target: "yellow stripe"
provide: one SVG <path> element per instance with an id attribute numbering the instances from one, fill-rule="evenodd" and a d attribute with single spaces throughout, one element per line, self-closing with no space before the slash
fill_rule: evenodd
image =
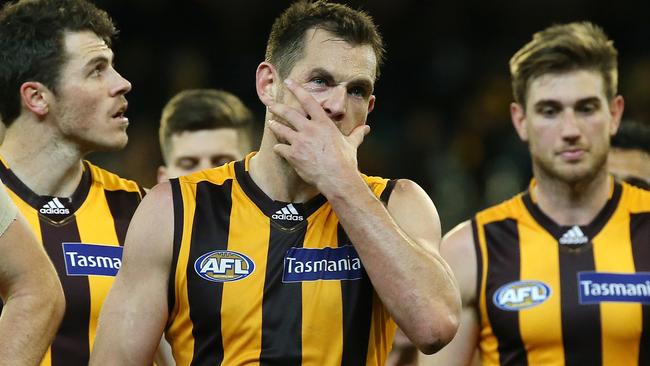
<path id="1" fill-rule="evenodd" d="M 521 280 L 535 280 L 543 282 L 551 288 L 551 297 L 539 305 L 519 311 L 519 321 L 521 338 L 527 351 L 528 365 L 564 365 L 564 351 L 562 343 L 557 341 L 562 339 L 559 257 L 556 240 L 545 230 L 538 225 L 529 215 L 525 220 L 518 223 L 519 241 L 526 245 L 520 245 L 521 265 Z M 532 347 L 530 346 L 544 344 L 544 347 Z"/>
<path id="2" fill-rule="evenodd" d="M 488 366 L 500 366 L 499 362 L 498 341 L 495 337 L 488 318 L 486 300 L 486 280 L 488 267 L 487 248 L 484 227 L 486 223 L 478 214 L 476 218 L 477 233 L 477 237 L 481 255 L 481 268 L 480 285 L 478 297 L 478 302 L 480 317 L 480 329 L 479 342 L 481 365 Z"/>
<path id="3" fill-rule="evenodd" d="M 85 202 L 76 214 L 76 219 L 81 242 L 87 244 L 93 244 L 117 246 L 119 245 L 112 216 L 103 191 L 96 183 L 94 183 Z M 89 346 L 92 351 L 94 342 L 99 315 L 102 305 L 113 283 L 115 278 L 111 276 L 94 276 L 88 276 L 90 296 L 89 342 Z"/>
<path id="4" fill-rule="evenodd" d="M 342 360 L 343 340 L 343 329 L 342 296 L 341 281 L 326 281 L 308 281 L 302 282 L 302 365 L 340 365 Z M 337 247 L 337 229 L 338 221 L 335 215 L 331 214 L 331 206 L 325 205 L 308 218 L 308 228 L 304 242 L 304 248 L 322 248 L 328 246 Z"/>
<path id="5" fill-rule="evenodd" d="M 92 164 L 92 163 L 86 161 L 90 167 L 92 178 L 94 182 L 98 183 L 105 189 L 110 191 L 114 191 L 121 190 L 131 192 L 138 192 L 140 191 L 139 187 L 136 182 L 126 179 L 122 178 L 117 175 Z"/>
<path id="6" fill-rule="evenodd" d="M 194 346 L 194 339 L 192 335 L 193 326 L 189 316 L 189 306 L 186 271 L 189 259 L 189 255 L 194 214 L 196 206 L 195 201 L 195 185 L 181 184 L 181 191 L 183 198 L 183 230 L 180 249 L 178 257 L 175 278 L 175 292 L 176 296 L 174 308 L 170 317 L 173 322 L 167 332 L 166 336 L 172 347 L 173 353 L 177 366 L 183 366 L 188 365 L 192 362 Z"/>
<path id="7" fill-rule="evenodd" d="M 368 348 L 366 362 L 366 366 L 381 366 L 385 364 L 388 354 L 392 345 L 397 326 L 387 310 L 374 290 L 373 292 L 372 307 L 372 315 Z"/>
<path id="8" fill-rule="evenodd" d="M 642 327 L 642 305 L 637 303 L 628 303 L 602 302 L 600 306 L 603 366 L 636 365 L 638 361 L 639 351 L 639 344 Z M 617 210 L 608 223 L 593 241 L 593 245 L 596 271 L 601 272 L 628 273 L 634 273 L 635 269 L 630 237 L 630 222 L 623 196 Z"/>
<path id="9" fill-rule="evenodd" d="M 253 204 L 234 204 L 230 216 L 230 227 L 228 249 L 248 256 L 255 264 L 255 268 L 252 274 L 245 278 L 238 281 L 224 283 L 223 288 L 221 310 L 222 317 L 221 328 L 224 350 L 223 365 L 259 365 L 259 357 L 261 350 L 261 341 L 262 307 L 267 257 L 269 248 L 270 224 L 269 219 Z M 238 203 L 250 201 L 239 185 L 235 183 L 232 188 L 232 201 Z"/>

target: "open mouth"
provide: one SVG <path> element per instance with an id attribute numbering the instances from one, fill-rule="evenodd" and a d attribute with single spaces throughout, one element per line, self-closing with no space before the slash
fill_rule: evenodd
<path id="1" fill-rule="evenodd" d="M 120 120 L 124 123 L 128 123 L 128 119 L 125 115 L 126 109 L 127 109 L 127 105 L 124 105 L 121 107 L 112 115 L 110 116 L 114 119 L 116 119 Z"/>

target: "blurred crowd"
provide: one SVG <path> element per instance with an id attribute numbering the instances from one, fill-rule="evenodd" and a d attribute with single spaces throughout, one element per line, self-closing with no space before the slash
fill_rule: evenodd
<path id="1" fill-rule="evenodd" d="M 500 201 L 525 188 L 531 175 L 526 147 L 518 140 L 510 123 L 509 104 L 512 99 L 508 73 L 508 58 L 536 31 L 554 23 L 588 19 L 602 26 L 620 51 L 620 72 L 619 91 L 626 99 L 625 119 L 650 123 L 650 25 L 643 1 L 498 1 L 345 1 L 369 12 L 378 24 L 387 44 L 387 59 L 376 87 L 377 103 L 368 120 L 372 130 L 360 150 L 360 169 L 368 174 L 412 178 L 427 190 L 437 205 L 445 232 L 477 210 Z M 263 51 L 272 21 L 291 1 L 238 0 L 234 1 L 198 0 L 117 1 L 97 0 L 96 4 L 111 13 L 121 32 L 114 47 L 117 69 L 134 84 L 129 95 L 130 142 L 125 150 L 108 154 L 94 153 L 90 158 L 106 168 L 149 187 L 155 184 L 157 167 L 162 162 L 157 135 L 161 110 L 166 101 L 178 91 L 189 88 L 220 88 L 238 95 L 258 117 L 258 134 L 261 129 L 264 110 L 255 93 L 254 82 L 255 69 L 264 56 Z"/>

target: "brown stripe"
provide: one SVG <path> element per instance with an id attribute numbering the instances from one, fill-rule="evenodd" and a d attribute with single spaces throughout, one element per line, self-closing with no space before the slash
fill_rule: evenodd
<path id="1" fill-rule="evenodd" d="M 231 196 L 232 180 L 228 180 L 219 186 L 208 182 L 198 183 L 196 190 L 196 208 L 194 216 L 192 240 L 186 274 L 187 280 L 190 318 L 193 325 L 192 333 L 194 338 L 194 355 L 191 365 L 220 365 L 224 355 L 221 331 L 221 310 L 223 283 L 213 282 L 201 278 L 194 269 L 196 259 L 205 254 L 217 250 L 226 250 L 228 246 L 229 227 L 232 202 Z"/>
<path id="2" fill-rule="evenodd" d="M 139 192 L 130 192 L 121 190 L 115 191 L 109 191 L 105 190 L 105 195 L 109 209 L 112 215 L 118 240 L 120 246 L 123 246 L 129 224 L 138 205 L 140 203 L 141 197 Z"/>
<path id="3" fill-rule="evenodd" d="M 590 242 L 583 251 L 578 251 L 559 250 L 560 269 L 562 326 L 563 346 L 565 350 L 565 366 L 601 365 L 602 361 L 602 349 L 600 308 L 598 304 L 585 305 L 579 304 L 578 281 L 576 274 L 582 271 L 595 271 L 595 263 Z"/>
<path id="4" fill-rule="evenodd" d="M 367 357 L 368 345 L 371 327 L 373 304 L 373 288 L 368 276 L 364 269 L 363 276 L 360 280 L 353 280 L 341 281 L 342 300 L 343 312 L 343 345 L 342 366 L 350 366 L 365 365 Z M 340 224 L 337 226 L 338 246 L 351 245 L 350 241 Z"/>
<path id="5" fill-rule="evenodd" d="M 493 297 L 500 287 L 520 280 L 520 262 L 519 237 L 516 220 L 509 219 L 484 225 L 487 250 L 487 259 L 486 310 L 494 334 L 498 340 L 499 359 L 501 365 L 527 365 L 526 351 L 521 337 L 519 325 L 519 312 L 500 309 L 495 305 Z"/>
<path id="6" fill-rule="evenodd" d="M 291 283 L 282 283 L 285 253 L 291 248 L 302 248 L 306 231 L 306 224 L 301 230 L 287 231 L 276 225 L 271 225 L 268 258 L 265 277 L 264 292 L 262 307 L 262 350 L 260 356 L 260 365 L 300 366 L 302 362 L 302 286 L 301 282 Z"/>
<path id="7" fill-rule="evenodd" d="M 62 226 L 50 225 L 43 217 L 39 217 L 42 236 L 44 246 L 58 273 L 65 294 L 66 306 L 64 317 L 51 348 L 51 354 L 52 366 L 64 366 L 87 365 L 89 360 L 89 333 L 90 307 L 90 290 L 87 276 L 67 276 L 65 266 L 65 260 L 63 252 L 62 243 L 80 243 L 80 238 L 75 217 Z"/>
<path id="8" fill-rule="evenodd" d="M 183 231 L 184 214 L 183 201 L 178 178 L 170 179 L 173 201 L 174 229 L 172 258 L 169 275 L 168 284 L 168 312 L 171 317 L 176 299 L 175 284 L 177 265 L 180 250 Z"/>

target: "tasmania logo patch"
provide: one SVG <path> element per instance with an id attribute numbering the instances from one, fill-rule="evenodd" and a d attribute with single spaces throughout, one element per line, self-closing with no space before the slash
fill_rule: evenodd
<path id="1" fill-rule="evenodd" d="M 231 282 L 240 280 L 252 274 L 255 268 L 254 262 L 244 254 L 233 251 L 225 250 L 216 250 L 202 255 L 195 261 L 194 266 L 196 273 L 203 279 L 214 282 Z"/>
<path id="2" fill-rule="evenodd" d="M 357 280 L 362 278 L 363 274 L 363 267 L 356 251 L 352 245 L 343 246 L 335 248 L 328 247 L 319 249 L 307 248 L 290 248 L 285 255 L 284 261 L 283 282 L 287 283 L 294 282 L 325 280 Z"/>
<path id="3" fill-rule="evenodd" d="M 90 275 L 115 276 L 122 264 L 122 259 L 123 247 L 117 246 L 77 243 L 62 243 L 65 262 L 66 272 L 68 276 L 86 276 Z"/>
<path id="4" fill-rule="evenodd" d="M 626 273 L 616 273 L 596 272 L 591 271 L 587 272 L 578 272 L 579 298 L 580 304 L 595 304 L 603 302 L 625 302 L 646 304 L 650 304 L 650 272 Z"/>
<path id="5" fill-rule="evenodd" d="M 494 294 L 493 299 L 494 304 L 500 309 L 508 311 L 517 311 L 539 305 L 544 302 L 550 297 L 551 293 L 550 287 L 541 281 L 526 280 L 507 283 L 499 288 Z"/>

